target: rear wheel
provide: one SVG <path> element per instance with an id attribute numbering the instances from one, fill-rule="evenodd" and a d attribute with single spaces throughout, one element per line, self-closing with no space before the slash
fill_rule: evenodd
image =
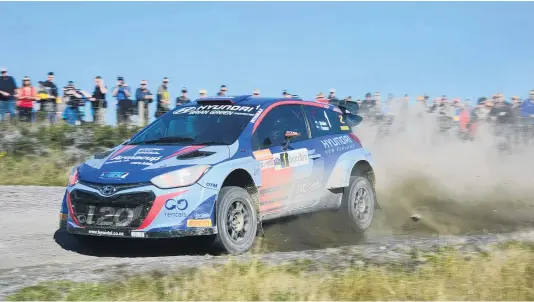
<path id="1" fill-rule="evenodd" d="M 238 255 L 247 252 L 252 246 L 256 237 L 257 227 L 257 212 L 251 197 L 245 189 L 233 186 L 228 186 L 221 189 L 217 202 L 216 221 L 218 232 L 215 239 L 215 246 L 230 254 Z"/>
<path id="2" fill-rule="evenodd" d="M 344 219 L 349 220 L 348 228 L 352 231 L 359 232 L 363 232 L 369 228 L 373 220 L 376 202 L 376 194 L 371 184 L 367 178 L 360 176 L 351 176 L 350 181 L 350 185 L 344 190 L 342 204 L 339 210 Z"/>

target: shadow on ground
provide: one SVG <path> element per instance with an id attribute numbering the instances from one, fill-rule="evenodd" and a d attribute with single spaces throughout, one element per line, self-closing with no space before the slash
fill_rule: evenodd
<path id="1" fill-rule="evenodd" d="M 126 258 L 145 257 L 152 257 L 198 255 L 205 255 L 207 254 L 218 255 L 219 253 L 210 248 L 209 241 L 204 238 L 181 238 L 159 239 L 111 238 L 107 237 L 85 236 L 78 238 L 71 234 L 67 233 L 65 229 L 58 229 L 54 234 L 54 239 L 56 243 L 66 250 L 89 256 L 108 257 L 122 257 Z"/>
<path id="2" fill-rule="evenodd" d="M 252 251 L 254 253 L 282 252 L 321 249 L 346 245 L 360 244 L 365 240 L 365 236 L 334 226 L 332 221 L 334 217 L 327 212 L 280 219 L 263 224 L 263 232 L 259 231 L 257 239 Z M 161 239 L 110 238 L 106 237 L 84 236 L 77 237 L 68 233 L 63 228 L 57 230 L 54 235 L 55 242 L 64 249 L 88 256 L 109 257 L 123 257 L 127 258 L 142 257 L 152 257 L 198 255 L 222 255 L 222 253 L 212 248 L 212 238 L 205 236 L 181 238 Z"/>

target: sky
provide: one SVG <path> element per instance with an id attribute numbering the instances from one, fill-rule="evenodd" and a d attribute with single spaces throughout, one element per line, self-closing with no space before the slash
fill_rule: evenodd
<path id="1" fill-rule="evenodd" d="M 124 76 L 127 83 L 135 89 L 143 78 L 154 93 L 164 76 L 170 77 L 169 89 L 172 99 L 178 96 L 182 86 L 187 87 L 195 98 L 199 89 L 207 89 L 210 94 L 215 94 L 221 84 L 227 85 L 230 94 L 247 94 L 257 87 L 264 96 L 279 96 L 284 88 L 307 99 L 335 87 L 339 96 L 364 97 L 365 93 L 380 91 L 384 97 L 389 93 L 399 96 L 408 94 L 413 98 L 427 92 L 431 97 L 443 95 L 474 99 L 502 91 L 507 98 L 513 95 L 527 96 L 529 89 L 534 89 L 534 16 L 534 2 L 0 2 L 1 21 L 4 29 L 1 34 L 0 66 L 7 67 L 19 84 L 23 76 L 31 76 L 33 83 L 46 79 L 46 72 L 55 71 L 58 87 L 73 79 L 78 87 L 92 92 L 94 76 L 101 75 L 109 89 L 115 85 L 117 76 Z"/>

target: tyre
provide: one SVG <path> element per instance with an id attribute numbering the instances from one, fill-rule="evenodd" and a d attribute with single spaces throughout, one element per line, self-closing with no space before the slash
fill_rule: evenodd
<path id="1" fill-rule="evenodd" d="M 367 178 L 360 176 L 351 176 L 349 186 L 345 189 L 341 206 L 339 210 L 342 218 L 349 221 L 348 226 L 351 231 L 357 232 L 361 233 L 368 229 L 373 220 L 376 202 L 376 195 L 373 187 Z"/>
<path id="2" fill-rule="evenodd" d="M 217 200 L 216 223 L 218 230 L 214 243 L 216 248 L 233 255 L 238 255 L 247 252 L 253 245 L 258 227 L 257 222 L 258 221 L 256 208 L 251 197 L 245 189 L 233 186 L 222 187 Z"/>

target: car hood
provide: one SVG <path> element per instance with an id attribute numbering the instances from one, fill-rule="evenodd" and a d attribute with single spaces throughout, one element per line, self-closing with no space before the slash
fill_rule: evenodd
<path id="1" fill-rule="evenodd" d="M 99 183 L 110 183 L 123 184 L 148 182 L 155 176 L 165 173 L 194 165 L 204 164 L 213 165 L 228 159 L 236 152 L 238 146 L 204 146 L 194 145 L 190 146 L 162 145 L 121 145 L 113 149 L 96 155 L 84 163 L 79 168 L 79 177 L 80 181 Z"/>

